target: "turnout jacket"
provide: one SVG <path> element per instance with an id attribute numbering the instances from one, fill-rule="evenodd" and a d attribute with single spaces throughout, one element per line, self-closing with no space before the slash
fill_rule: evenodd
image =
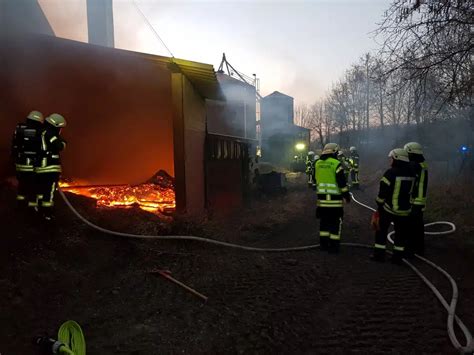
<path id="1" fill-rule="evenodd" d="M 398 161 L 394 161 L 392 167 L 385 172 L 380 182 L 380 187 L 376 202 L 380 211 L 383 210 L 393 215 L 402 216 L 408 216 L 411 211 L 412 194 L 415 181 L 415 175 L 409 163 Z"/>
<path id="2" fill-rule="evenodd" d="M 340 161 L 329 154 L 324 154 L 316 161 L 316 170 L 317 202 L 317 207 L 336 207 L 343 208 L 343 198 L 350 198 L 349 190 L 345 176 L 344 169 Z"/>
<path id="3" fill-rule="evenodd" d="M 42 132 L 41 139 L 41 158 L 39 166 L 34 170 L 38 173 L 62 172 L 60 157 L 60 152 L 65 149 L 66 145 L 66 141 L 61 137 L 59 133 L 59 129 L 52 127 L 48 127 Z"/>
<path id="4" fill-rule="evenodd" d="M 349 160 L 351 163 L 352 169 L 353 169 L 357 172 L 359 169 L 359 154 L 357 153 L 351 153 L 350 158 L 349 156 Z"/>
<path id="5" fill-rule="evenodd" d="M 410 162 L 416 178 L 413 190 L 412 197 L 412 204 L 419 208 L 423 211 L 426 205 L 427 189 L 428 185 L 428 167 L 422 156 L 415 158 L 416 160 Z"/>
<path id="6" fill-rule="evenodd" d="M 41 152 L 41 136 L 43 129 L 43 124 L 39 122 L 27 119 L 24 123 L 20 123 L 17 125 L 13 135 L 12 141 L 11 154 L 14 161 L 17 171 L 30 172 L 34 171 L 34 168 L 38 165 Z"/>

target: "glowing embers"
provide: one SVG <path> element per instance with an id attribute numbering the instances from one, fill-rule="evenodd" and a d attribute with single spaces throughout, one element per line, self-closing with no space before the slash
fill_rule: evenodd
<path id="1" fill-rule="evenodd" d="M 87 185 L 82 182 L 70 182 L 66 181 L 60 183 L 61 188 L 65 191 L 95 199 L 98 207 L 130 208 L 136 206 L 146 211 L 158 214 L 168 214 L 174 211 L 176 207 L 174 185 L 171 177 L 165 173 L 159 172 L 147 182 L 139 185 Z"/>

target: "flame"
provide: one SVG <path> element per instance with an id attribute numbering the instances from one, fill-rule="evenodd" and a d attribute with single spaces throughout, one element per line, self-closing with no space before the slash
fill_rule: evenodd
<path id="1" fill-rule="evenodd" d="M 72 182 L 60 182 L 60 187 L 65 191 L 79 195 L 86 196 L 95 199 L 97 207 L 106 207 L 129 208 L 135 205 L 148 212 L 159 214 L 172 211 L 176 208 L 175 197 L 175 193 L 173 187 L 163 187 L 159 185 L 151 183 L 146 183 L 138 185 L 119 185 L 101 186 L 85 185 L 82 181 L 80 185 L 77 181 Z"/>

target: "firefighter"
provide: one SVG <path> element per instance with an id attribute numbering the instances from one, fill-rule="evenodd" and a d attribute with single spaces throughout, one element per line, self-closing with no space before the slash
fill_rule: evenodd
<path id="1" fill-rule="evenodd" d="M 348 160 L 341 149 L 338 153 L 337 155 L 337 159 L 341 162 L 342 167 L 343 167 L 346 181 L 349 187 L 350 184 L 349 182 L 350 170 L 350 164 Z"/>
<path id="2" fill-rule="evenodd" d="M 46 118 L 45 123 L 45 128 L 41 136 L 41 160 L 39 166 L 34 170 L 37 174 L 42 197 L 39 207 L 45 220 L 51 220 L 53 217 L 54 197 L 57 186 L 62 170 L 60 158 L 60 152 L 66 148 L 66 142 L 60 135 L 62 128 L 66 126 L 66 121 L 60 114 L 54 113 Z"/>
<path id="3" fill-rule="evenodd" d="M 395 234 L 392 261 L 393 263 L 400 264 L 404 255 L 405 246 L 408 235 L 411 231 L 410 225 L 411 221 L 410 215 L 411 211 L 411 195 L 415 180 L 415 176 L 410 166 L 408 154 L 404 149 L 397 148 L 391 151 L 389 155 L 391 162 L 391 168 L 385 172 L 380 182 L 379 192 L 376 201 L 378 209 L 374 214 L 372 218 L 372 225 L 376 232 L 375 237 L 373 260 L 382 262 L 385 261 L 386 242 L 388 230 L 392 221 L 394 225 Z"/>
<path id="4" fill-rule="evenodd" d="M 38 162 L 41 146 L 41 136 L 43 129 L 43 123 L 44 121 L 42 113 L 38 111 L 31 111 L 28 115 L 25 122 L 17 125 L 13 135 L 11 152 L 15 163 L 16 175 L 18 182 L 17 199 L 19 207 L 24 208 L 28 207 L 32 209 L 37 208 L 40 195 L 37 190 L 37 186 L 34 169 Z"/>
<path id="5" fill-rule="evenodd" d="M 359 155 L 355 146 L 351 146 L 350 149 L 350 154 L 349 159 L 351 170 L 350 168 L 351 180 L 351 186 L 357 189 L 359 188 Z"/>
<path id="6" fill-rule="evenodd" d="M 306 158 L 306 172 L 308 179 L 308 186 L 311 187 L 313 186 L 314 182 L 314 174 L 315 154 L 313 151 L 309 151 Z"/>
<path id="7" fill-rule="evenodd" d="M 336 254 L 339 250 L 343 215 L 343 198 L 349 204 L 350 198 L 349 190 L 341 162 L 337 159 L 338 145 L 334 143 L 328 143 L 325 146 L 321 156 L 316 165 L 317 203 L 316 215 L 320 220 L 320 248 Z"/>
<path id="8" fill-rule="evenodd" d="M 415 253 L 419 255 L 424 255 L 424 228 L 423 213 L 425 209 L 428 183 L 428 167 L 423 154 L 422 146 L 416 142 L 410 142 L 405 145 L 404 148 L 408 153 L 409 159 L 416 177 L 415 183 L 412 196 L 412 219 L 413 233 L 412 237 L 408 242 L 407 248 L 409 254 Z"/>

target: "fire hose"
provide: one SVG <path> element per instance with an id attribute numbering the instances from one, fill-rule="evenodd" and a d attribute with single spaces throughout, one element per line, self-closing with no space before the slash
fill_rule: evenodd
<path id="1" fill-rule="evenodd" d="M 429 265 L 443 274 L 450 282 L 452 290 L 452 296 L 449 304 L 436 287 L 412 263 L 405 259 L 402 261 L 413 270 L 432 291 L 446 310 L 448 314 L 447 323 L 447 328 L 449 337 L 454 347 L 463 354 L 474 354 L 474 345 L 473 338 L 469 330 L 462 321 L 456 314 L 456 309 L 459 291 L 456 282 L 450 274 L 433 262 L 416 254 L 415 257 Z M 281 248 L 266 248 L 252 247 L 195 236 L 153 235 L 140 235 L 109 230 L 99 226 L 89 221 L 78 212 L 70 202 L 60 188 L 59 192 L 64 201 L 76 217 L 93 229 L 108 234 L 128 238 L 141 239 L 195 241 L 231 248 L 250 251 L 271 252 L 285 252 L 309 250 L 318 248 L 319 244 L 295 247 Z M 451 230 L 440 232 L 424 232 L 428 235 L 440 235 L 453 233 L 456 229 L 454 223 L 441 221 L 428 224 L 424 227 L 441 224 L 446 224 L 450 226 Z M 461 345 L 454 330 L 454 321 L 459 326 L 466 340 L 466 346 Z M 371 249 L 374 246 L 360 243 L 341 243 L 341 245 Z M 359 205 L 370 210 L 375 211 L 373 208 L 360 202 L 351 194 L 353 201 Z M 391 232 L 387 238 L 393 243 L 391 236 L 395 232 Z"/>

